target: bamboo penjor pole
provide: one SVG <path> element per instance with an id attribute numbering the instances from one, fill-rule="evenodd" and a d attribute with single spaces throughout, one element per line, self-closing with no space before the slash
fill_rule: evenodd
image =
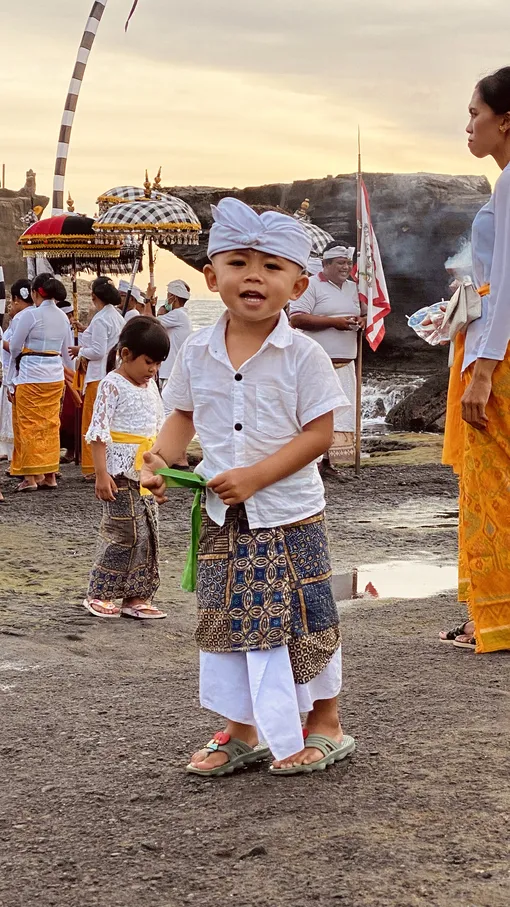
<path id="1" fill-rule="evenodd" d="M 355 475 L 360 478 L 361 472 L 361 443 L 362 421 L 362 388 L 363 366 L 363 331 L 359 329 L 357 337 L 356 382 L 356 410 L 355 433 Z M 361 203 L 362 181 L 361 148 L 360 130 L 358 126 L 358 159 L 357 182 L 357 210 L 356 214 L 357 228 L 357 256 L 358 268 L 360 258 L 362 235 L 362 221 Z"/>

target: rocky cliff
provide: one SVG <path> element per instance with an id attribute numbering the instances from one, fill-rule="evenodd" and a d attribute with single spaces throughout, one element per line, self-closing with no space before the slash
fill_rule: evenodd
<path id="1" fill-rule="evenodd" d="M 16 279 L 26 276 L 26 266 L 23 261 L 21 250 L 17 243 L 19 237 L 26 227 L 22 220 L 38 205 L 43 211 L 50 199 L 36 194 L 35 172 L 28 170 L 26 184 L 19 192 L 0 188 L 0 263 L 4 269 L 7 290 Z"/>
<path id="2" fill-rule="evenodd" d="M 472 220 L 479 209 L 488 199 L 491 189 L 486 177 L 454 176 L 420 173 L 416 174 L 365 174 L 365 180 L 370 197 L 373 220 L 381 249 L 393 310 L 387 321 L 387 336 L 377 358 L 405 360 L 418 354 L 424 359 L 443 360 L 446 355 L 443 349 L 427 347 L 408 327 L 405 316 L 448 295 L 449 278 L 444 266 L 446 259 L 457 252 L 463 238 L 469 235 Z M 205 263 L 208 233 L 211 223 L 210 205 L 230 194 L 250 204 L 279 206 L 293 213 L 307 197 L 310 201 L 310 214 L 313 221 L 336 237 L 354 245 L 356 234 L 356 175 L 342 175 L 322 179 L 297 181 L 291 184 L 277 184 L 241 189 L 224 189 L 208 187 L 173 187 L 166 190 L 190 203 L 201 220 L 204 230 L 199 246 L 175 250 L 179 257 L 200 270 Z"/>

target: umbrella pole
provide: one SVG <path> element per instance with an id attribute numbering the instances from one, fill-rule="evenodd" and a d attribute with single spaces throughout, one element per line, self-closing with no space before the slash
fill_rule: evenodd
<path id="1" fill-rule="evenodd" d="M 140 244 L 138 256 L 133 266 L 129 287 L 127 292 L 122 314 L 125 317 L 131 297 L 136 276 L 143 258 L 143 251 L 145 239 L 145 234 L 143 234 Z"/>
<path id="2" fill-rule="evenodd" d="M 74 334 L 74 344 L 78 347 L 78 329 L 77 324 L 79 316 L 78 303 L 77 272 L 77 267 L 76 256 L 72 255 L 72 268 L 71 272 L 73 303 L 73 314 L 75 323 Z M 75 405 L 75 419 L 74 432 L 75 438 L 74 461 L 76 466 L 79 466 L 81 461 L 81 438 L 82 416 L 81 408 Z"/>
<path id="3" fill-rule="evenodd" d="M 362 393 L 363 371 L 363 331 L 359 329 L 357 339 L 356 380 L 356 407 L 355 450 L 355 476 L 361 478 L 361 446 L 362 424 Z M 361 211 L 361 181 L 362 177 L 361 160 L 361 148 L 360 131 L 358 126 L 358 160 L 357 183 L 357 208 L 356 212 L 357 222 L 357 261 L 359 264 L 362 236 Z"/>

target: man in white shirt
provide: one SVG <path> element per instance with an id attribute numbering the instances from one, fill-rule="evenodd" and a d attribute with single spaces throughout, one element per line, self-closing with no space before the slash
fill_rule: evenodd
<path id="1" fill-rule="evenodd" d="M 308 290 L 290 306 L 290 318 L 292 326 L 301 330 L 319 343 L 331 358 L 340 386 L 350 402 L 349 410 L 335 414 L 334 426 L 335 432 L 334 444 L 324 456 L 322 467 L 323 474 L 337 474 L 333 468 L 335 464 L 352 462 L 355 454 L 356 388 L 355 360 L 357 353 L 357 332 L 365 327 L 365 320 L 362 316 L 356 283 L 348 279 L 352 269 L 354 249 L 335 242 L 328 244 L 323 254 L 323 265 L 320 273 L 310 278 Z"/>
<path id="2" fill-rule="evenodd" d="M 158 320 L 167 332 L 170 342 L 170 352 L 166 361 L 162 363 L 159 374 L 161 390 L 163 391 L 172 371 L 179 350 L 186 339 L 192 332 L 192 327 L 190 319 L 184 308 L 190 297 L 190 287 L 182 280 L 178 279 L 170 282 L 167 288 L 167 301 L 158 309 L 157 316 Z"/>
<path id="3" fill-rule="evenodd" d="M 158 309 L 157 316 L 158 320 L 167 332 L 170 342 L 170 350 L 167 360 L 161 364 L 159 375 L 162 398 L 166 417 L 172 412 L 173 406 L 166 390 L 171 373 L 181 347 L 192 332 L 192 326 L 188 315 L 184 308 L 190 297 L 190 287 L 182 280 L 178 279 L 170 282 L 167 288 L 167 302 Z M 180 468 L 188 468 L 187 451 L 183 450 L 175 464 Z"/>
<path id="4" fill-rule="evenodd" d="M 145 299 L 140 288 L 133 286 L 131 290 L 131 294 L 127 310 L 124 316 L 126 322 L 139 315 L 144 314 L 145 308 Z M 129 288 L 129 282 L 122 280 L 119 283 L 119 292 L 121 296 L 121 303 L 119 308 L 123 314 L 126 299 Z"/>

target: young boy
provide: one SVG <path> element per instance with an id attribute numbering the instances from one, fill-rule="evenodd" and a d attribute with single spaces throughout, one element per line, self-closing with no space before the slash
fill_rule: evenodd
<path id="1" fill-rule="evenodd" d="M 292 218 L 272 211 L 259 215 L 238 200 L 226 198 L 214 209 L 208 254 L 211 261 L 204 270 L 209 290 L 219 292 L 227 310 L 215 326 L 193 334 L 182 347 L 167 388 L 174 408 L 144 464 L 141 480 L 161 504 L 166 498 L 163 480 L 154 473 L 175 459 L 197 431 L 205 457 L 197 470 L 208 482 L 198 564 L 197 596 L 199 609 L 200 693 L 203 706 L 226 717 L 226 729 L 192 757 L 187 770 L 207 777 L 225 774 L 273 753 L 273 774 L 292 774 L 324 768 L 354 751 L 354 739 L 343 734 L 338 718 L 337 697 L 341 687 L 341 645 L 338 616 L 330 584 L 331 571 L 324 517 L 324 490 L 315 461 L 332 441 L 334 409 L 347 406 L 328 357 L 316 342 L 291 328 L 282 309 L 305 291 L 309 279 L 304 275 L 311 244 L 301 225 Z M 304 733 L 299 712 L 308 712 Z M 259 738 L 266 740 L 268 747 L 259 746 Z"/>

